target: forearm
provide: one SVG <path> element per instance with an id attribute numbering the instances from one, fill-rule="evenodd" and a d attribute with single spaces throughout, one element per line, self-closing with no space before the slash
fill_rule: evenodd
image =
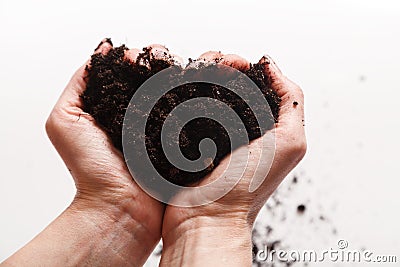
<path id="1" fill-rule="evenodd" d="M 142 266 L 158 241 L 158 238 L 152 238 L 144 227 L 133 219 L 129 214 L 121 212 L 116 209 L 104 210 L 85 208 L 76 209 L 74 203 L 64 212 L 34 239 L 4 262 L 4 266 L 100 266 Z"/>
<path id="2" fill-rule="evenodd" d="M 160 266 L 251 266 L 252 259 L 251 242 L 251 227 L 245 223 L 222 220 L 217 223 L 206 218 L 202 218 L 198 220 L 192 220 L 185 222 L 183 226 L 177 228 L 163 236 L 163 252 Z"/>

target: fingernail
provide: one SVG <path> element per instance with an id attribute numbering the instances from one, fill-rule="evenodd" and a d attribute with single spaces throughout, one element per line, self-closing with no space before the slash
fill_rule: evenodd
<path id="1" fill-rule="evenodd" d="M 259 62 L 261 64 L 268 64 L 270 68 L 275 69 L 277 72 L 282 73 L 282 72 L 273 59 L 269 55 L 265 54 L 261 59 Z"/>
<path id="2" fill-rule="evenodd" d="M 96 51 L 105 43 L 109 43 L 112 47 L 113 45 L 113 44 L 111 40 L 111 38 L 106 38 L 102 40 L 99 44 L 94 51 Z"/>
<path id="3" fill-rule="evenodd" d="M 150 56 L 155 59 L 167 60 L 171 58 L 171 56 L 169 52 L 168 48 L 167 48 L 163 46 L 158 45 L 156 46 L 152 46 L 150 52 Z"/>
<path id="4" fill-rule="evenodd" d="M 271 62 L 268 55 L 264 55 L 259 61 L 259 64 L 270 64 Z"/>

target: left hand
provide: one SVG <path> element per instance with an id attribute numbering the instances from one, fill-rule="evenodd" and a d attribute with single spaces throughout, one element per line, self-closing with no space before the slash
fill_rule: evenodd
<path id="1" fill-rule="evenodd" d="M 248 146 L 250 153 L 250 158 L 243 176 L 233 189 L 221 198 L 211 203 L 202 206 L 185 208 L 174 206 L 167 206 L 164 217 L 162 234 L 164 243 L 164 252 L 161 264 L 169 265 L 179 262 L 186 262 L 185 253 L 179 252 L 194 250 L 198 252 L 188 266 L 204 266 L 208 264 L 215 266 L 225 265 L 236 266 L 242 266 L 251 264 L 251 231 L 256 217 L 261 208 L 283 179 L 298 163 L 306 153 L 306 141 L 304 129 L 304 98 L 300 87 L 295 84 L 283 75 L 271 58 L 264 57 L 259 61 L 265 65 L 265 73 L 270 79 L 271 86 L 282 99 L 279 116 L 279 122 L 263 136 L 250 142 Z M 209 52 L 202 55 L 200 59 L 212 61 L 218 59 L 220 64 L 225 64 L 243 70 L 249 67 L 249 63 L 241 57 L 234 55 L 223 55 L 218 52 Z M 196 186 L 202 186 L 218 178 L 225 170 L 228 165 L 241 166 L 240 162 L 246 162 L 248 158 L 235 157 L 240 148 L 231 154 L 233 162 L 229 162 L 228 155 L 214 171 Z M 262 164 L 257 165 L 259 156 L 271 147 L 271 134 L 275 135 L 275 153 L 270 170 Z M 253 179 L 263 180 L 259 188 L 251 193 L 249 187 Z M 254 177 L 256 168 L 265 168 L 266 177 Z M 229 174 L 220 179 L 225 179 L 228 186 L 232 183 Z M 240 168 L 237 172 L 243 172 Z M 188 252 L 186 256 L 191 257 Z"/>

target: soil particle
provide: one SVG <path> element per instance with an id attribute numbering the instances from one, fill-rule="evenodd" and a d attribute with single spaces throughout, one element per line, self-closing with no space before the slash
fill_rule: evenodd
<path id="1" fill-rule="evenodd" d="M 307 207 L 303 204 L 301 204 L 297 207 L 297 211 L 299 214 L 303 214 L 305 212 L 306 208 Z"/>
<path id="2" fill-rule="evenodd" d="M 207 83 L 191 83 L 176 87 L 165 94 L 160 98 L 153 108 L 147 119 L 146 132 L 143 137 L 146 142 L 147 153 L 153 165 L 160 175 L 171 182 L 180 185 L 189 185 L 200 180 L 217 166 L 224 157 L 238 147 L 232 147 L 227 132 L 232 131 L 240 135 L 247 134 L 240 131 L 234 126 L 227 130 L 214 120 L 207 118 L 196 118 L 185 125 L 179 135 L 179 147 L 186 158 L 190 160 L 196 160 L 200 158 L 199 145 L 202 139 L 209 138 L 216 144 L 217 152 L 214 159 L 208 158 L 202 159 L 204 163 L 204 169 L 196 172 L 183 171 L 171 164 L 164 153 L 161 141 L 161 132 L 165 120 L 170 112 L 178 105 L 188 100 L 201 97 L 213 98 L 219 100 L 220 105 L 228 105 L 240 118 L 244 124 L 250 141 L 261 136 L 260 126 L 253 113 L 263 111 L 264 131 L 271 129 L 278 120 L 279 109 L 281 100 L 270 87 L 270 78 L 264 73 L 264 64 L 251 64 L 250 69 L 244 72 L 258 87 L 270 106 L 270 112 L 266 112 L 267 108 L 260 106 L 255 111 L 250 108 L 243 99 L 231 91 L 221 86 Z M 154 59 L 149 49 L 145 48 L 139 55 L 136 62 L 131 62 L 124 56 L 128 48 L 123 45 L 112 49 L 106 55 L 100 54 L 92 54 L 90 66 L 87 66 L 87 87 L 81 97 L 83 101 L 83 110 L 91 115 L 97 123 L 109 136 L 115 147 L 122 151 L 122 131 L 125 113 L 131 99 L 139 87 L 152 76 L 160 71 L 172 66 L 180 68 L 181 74 L 169 77 L 172 80 L 180 79 L 185 75 L 189 75 L 193 69 L 207 68 L 207 64 L 202 61 L 191 60 L 186 68 L 176 66 L 173 58 L 167 56 L 162 59 Z M 229 73 L 222 73 L 228 80 L 229 85 L 238 88 L 244 84 L 240 78 L 230 78 Z M 229 115 L 221 113 L 219 118 L 224 119 Z M 169 140 L 177 140 L 172 136 L 167 136 Z M 111 43 L 111 39 L 105 39 L 102 43 L 107 42 Z M 140 113 L 140 108 L 134 112 Z M 140 157 L 146 155 L 136 155 Z"/>

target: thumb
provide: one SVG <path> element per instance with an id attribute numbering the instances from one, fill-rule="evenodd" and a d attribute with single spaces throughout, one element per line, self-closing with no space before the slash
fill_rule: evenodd
<path id="1" fill-rule="evenodd" d="M 76 109 L 74 108 L 82 109 L 82 104 L 80 96 L 86 88 L 86 81 L 85 81 L 87 73 L 87 69 L 90 64 L 90 59 L 85 64 L 78 69 L 72 77 L 68 84 L 61 95 L 56 105 L 56 108 L 71 108 Z M 103 39 L 100 43 L 95 50 L 95 54 L 103 54 L 103 55 L 107 54 L 109 50 L 113 47 L 110 39 Z M 81 110 L 78 111 L 81 112 Z"/>
<path id="2" fill-rule="evenodd" d="M 259 63 L 264 65 L 264 71 L 267 77 L 268 77 L 268 81 L 271 87 L 277 94 L 281 99 L 279 117 L 278 127 L 284 126 L 290 128 L 294 127 L 295 128 L 290 130 L 303 130 L 304 122 L 304 96 L 302 91 L 300 87 L 285 76 L 271 57 L 266 55 L 260 59 Z"/>

